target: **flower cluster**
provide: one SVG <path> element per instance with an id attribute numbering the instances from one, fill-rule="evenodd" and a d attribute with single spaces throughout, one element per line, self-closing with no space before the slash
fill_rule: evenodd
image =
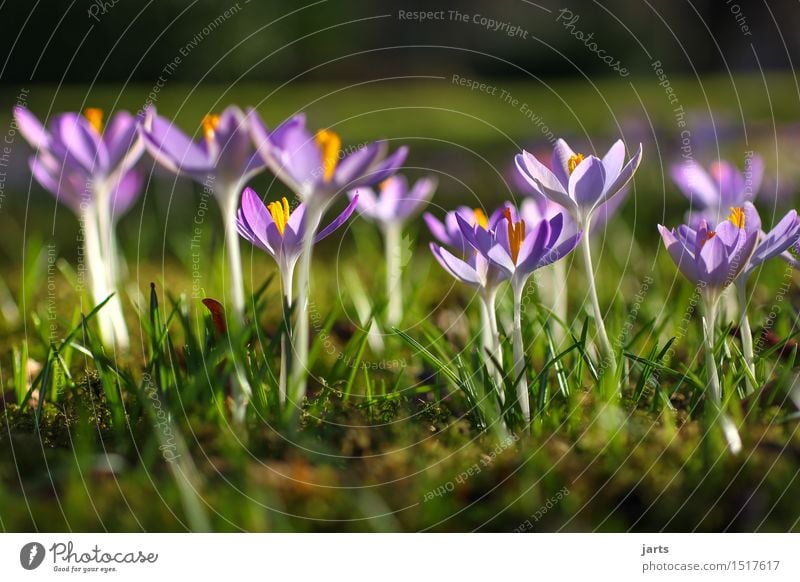
<path id="1" fill-rule="evenodd" d="M 385 246 L 386 310 L 376 316 L 387 330 L 402 323 L 404 315 L 401 249 L 404 226 L 426 206 L 437 188 L 437 179 L 429 175 L 412 182 L 399 172 L 408 153 L 406 146 L 391 150 L 384 140 L 347 149 L 333 128 L 309 131 L 304 114 L 294 116 L 270 130 L 255 110 L 229 106 L 220 113 L 204 115 L 193 132 L 184 132 L 151 107 L 138 118 L 124 111 L 114 113 L 106 125 L 100 108 L 53 116 L 45 126 L 22 106 L 13 111 L 21 132 L 35 150 L 28 163 L 34 179 L 79 217 L 85 232 L 84 242 L 94 304 L 105 304 L 99 315 L 100 336 L 108 348 L 125 348 L 130 344 L 118 284 L 124 265 L 116 244 L 115 225 L 137 200 L 146 182 L 140 160 L 145 150 L 163 169 L 209 186 L 221 208 L 227 256 L 229 321 L 218 328 L 233 336 L 245 329 L 246 305 L 239 243 L 242 238 L 274 259 L 281 282 L 285 322 L 281 338 L 279 401 L 298 409 L 307 387 L 311 266 L 313 247 L 347 222 L 356 212 L 381 230 Z M 631 156 L 620 139 L 602 157 L 575 151 L 560 138 L 549 155 L 516 154 L 515 165 L 526 195 L 519 203 L 505 202 L 488 215 L 482 208 L 457 207 L 440 219 L 427 211 L 422 217 L 435 240 L 429 246 L 435 260 L 451 277 L 475 290 L 481 307 L 483 361 L 493 384 L 497 412 L 517 411 L 524 424 L 530 423 L 530 354 L 524 342 L 522 310 L 525 288 L 534 272 L 558 263 L 579 247 L 602 363 L 596 370 L 617 388 L 621 379 L 618 357 L 609 340 L 596 288 L 590 234 L 614 217 L 642 160 L 641 144 Z M 708 397 L 732 452 L 741 449 L 738 431 L 726 411 L 714 351 L 719 303 L 733 288 L 746 371 L 746 394 L 759 385 L 748 314 L 747 281 L 769 260 L 778 256 L 798 266 L 790 250 L 800 250 L 800 216 L 790 209 L 768 229 L 762 226 L 757 197 L 763 174 L 763 160 L 751 155 L 743 172 L 727 161 L 717 161 L 707 171 L 694 162 L 672 168 L 673 180 L 691 204 L 685 223 L 671 229 L 657 225 L 668 255 L 703 298 Z M 287 192 L 266 204 L 248 183 L 263 171 L 270 171 Z M 234 417 L 243 422 L 250 391 L 243 374 L 236 374 Z M 564 328 L 570 329 L 564 300 L 550 308 Z M 504 317 L 498 291 L 510 288 L 512 315 Z M 505 366 L 503 337 L 511 337 L 512 366 Z M 324 217 L 341 198 L 346 202 L 331 221 Z M 566 286 L 565 270 L 552 267 L 561 286 Z"/>
<path id="2" fill-rule="evenodd" d="M 742 174 L 728 161 L 713 163 L 708 174 L 696 164 L 678 166 L 673 169 L 673 176 L 678 187 L 695 207 L 687 216 L 687 223 L 673 229 L 658 226 L 667 251 L 683 275 L 696 286 L 702 296 L 705 313 L 704 334 L 710 398 L 732 452 L 742 449 L 738 432 L 727 414 L 721 409 L 723 396 L 713 351 L 720 299 L 732 284 L 737 290 L 742 349 L 749 372 L 746 382 L 746 393 L 752 393 L 756 379 L 752 334 L 748 317 L 746 289 L 749 278 L 765 261 L 782 255 L 800 239 L 800 218 L 795 210 L 790 210 L 768 231 L 763 230 L 760 215 L 754 203 L 763 171 L 762 159 L 755 157 L 749 159 L 750 167 Z"/>

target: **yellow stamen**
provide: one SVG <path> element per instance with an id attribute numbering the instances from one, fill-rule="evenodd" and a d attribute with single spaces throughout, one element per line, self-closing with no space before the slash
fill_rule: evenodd
<path id="1" fill-rule="evenodd" d="M 214 137 L 216 129 L 219 123 L 219 115 L 213 114 L 206 114 L 202 120 L 202 127 L 204 136 L 207 141 L 211 141 Z"/>
<path id="2" fill-rule="evenodd" d="M 570 175 L 573 173 L 576 168 L 584 159 L 584 155 L 579 153 L 573 155 L 568 159 L 567 164 L 568 171 Z"/>
<path id="3" fill-rule="evenodd" d="M 337 133 L 330 130 L 321 130 L 315 136 L 316 142 L 322 153 L 322 163 L 324 171 L 324 181 L 329 182 L 332 178 L 338 164 L 341 150 L 341 140 Z"/>
<path id="4" fill-rule="evenodd" d="M 728 220 L 735 225 L 738 229 L 744 229 L 745 225 L 745 213 L 743 207 L 732 207 Z"/>
<path id="5" fill-rule="evenodd" d="M 278 229 L 281 236 L 283 236 L 285 231 L 286 226 L 290 217 L 290 210 L 287 198 L 283 197 L 280 201 L 273 201 L 267 207 Z"/>
<path id="6" fill-rule="evenodd" d="M 475 222 L 477 225 L 484 229 L 488 229 L 488 219 L 486 215 L 482 209 L 476 207 L 473 211 Z"/>
<path id="7" fill-rule="evenodd" d="M 93 129 L 99 134 L 102 134 L 103 130 L 103 121 L 104 113 L 102 109 L 98 108 L 91 107 L 84 110 L 84 115 Z"/>
<path id="8" fill-rule="evenodd" d="M 525 238 L 525 224 L 523 220 L 513 224 L 510 208 L 506 208 L 504 211 L 504 216 L 508 222 L 508 233 L 509 245 L 512 257 L 512 261 L 516 264 L 521 246 Z"/>

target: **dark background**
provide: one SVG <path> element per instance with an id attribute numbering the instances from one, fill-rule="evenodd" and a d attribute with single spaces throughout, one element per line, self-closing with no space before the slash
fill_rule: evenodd
<path id="1" fill-rule="evenodd" d="M 174 80 L 229 82 L 242 76 L 249 81 L 277 81 L 302 73 L 305 80 L 358 79 L 370 70 L 393 76 L 455 68 L 495 77 L 522 75 L 519 69 L 502 64 L 502 58 L 540 76 L 559 78 L 577 75 L 577 68 L 588 74 L 609 74 L 605 65 L 552 20 L 560 8 L 568 8 L 581 17 L 576 28 L 594 32 L 599 44 L 634 73 L 646 71 L 650 60 L 639 43 L 674 72 L 698 73 L 729 70 L 786 69 L 798 60 L 800 13 L 798 1 L 653 0 L 537 2 L 553 12 L 549 14 L 523 0 L 439 2 L 407 2 L 335 0 L 316 2 L 281 0 L 239 0 L 240 11 L 246 18 L 233 18 L 195 50 L 175 74 Z M 38 0 L 0 3 L 2 69 L 0 79 L 9 83 L 36 82 L 41 83 L 148 82 L 158 76 L 167 56 L 173 55 L 204 27 L 237 2 L 230 0 L 117 0 L 117 4 L 88 1 Z M 433 10 L 455 8 L 520 25 L 531 33 L 527 42 L 471 24 L 400 22 L 396 11 L 420 9 Z M 307 71 L 330 59 L 379 47 L 415 45 L 453 46 L 468 50 L 388 50 L 348 58 Z M 733 13 L 737 8 L 753 35 L 743 35 Z M 352 22 L 386 13 L 392 17 Z M 497 56 L 489 60 L 473 50 Z"/>

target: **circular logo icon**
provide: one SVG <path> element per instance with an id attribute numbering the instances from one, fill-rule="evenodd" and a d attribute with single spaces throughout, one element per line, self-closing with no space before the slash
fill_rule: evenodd
<path id="1" fill-rule="evenodd" d="M 23 568 L 27 570 L 33 570 L 41 565 L 45 557 L 45 549 L 43 545 L 37 542 L 30 542 L 23 546 L 20 552 L 20 562 Z"/>

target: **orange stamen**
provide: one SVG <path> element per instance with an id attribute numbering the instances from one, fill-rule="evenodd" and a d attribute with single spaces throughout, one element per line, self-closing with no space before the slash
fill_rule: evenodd
<path id="1" fill-rule="evenodd" d="M 332 178 L 337 167 L 341 150 L 341 140 L 337 133 L 330 130 L 321 130 L 315 136 L 316 142 L 322 153 L 322 163 L 324 171 L 324 181 L 329 182 Z"/>
<path id="2" fill-rule="evenodd" d="M 204 136 L 207 141 L 211 141 L 214 137 L 216 129 L 219 123 L 219 115 L 213 114 L 206 114 L 202 120 L 202 127 Z"/>
<path id="3" fill-rule="evenodd" d="M 524 221 L 518 221 L 517 223 L 513 223 L 510 209 L 506 208 L 503 213 L 508 222 L 508 233 L 509 245 L 513 262 L 516 265 L 522 243 L 525 238 L 525 225 Z"/>
<path id="4" fill-rule="evenodd" d="M 568 171 L 570 175 L 572 174 L 577 167 L 584 159 L 584 155 L 579 153 L 573 155 L 568 159 L 567 164 Z"/>
<path id="5" fill-rule="evenodd" d="M 88 121 L 91 126 L 98 134 L 102 134 L 103 130 L 103 121 L 104 113 L 102 109 L 98 108 L 91 107 L 84 110 L 84 116 Z"/>

